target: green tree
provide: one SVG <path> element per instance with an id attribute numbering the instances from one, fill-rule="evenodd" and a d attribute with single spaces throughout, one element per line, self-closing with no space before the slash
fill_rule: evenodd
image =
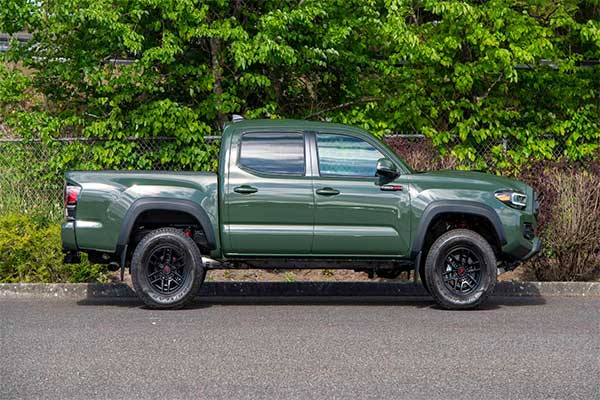
<path id="1" fill-rule="evenodd" d="M 597 0 L 496 0 L 486 1 L 384 0 L 205 1 L 193 0 L 50 0 L 38 2 L 8 0 L 7 12 L 0 15 L 0 30 L 11 32 L 24 27 L 35 35 L 30 47 L 12 47 L 0 72 L 0 103 L 6 126 L 24 137 L 79 135 L 107 140 L 96 145 L 95 157 L 83 166 L 96 168 L 128 165 L 133 168 L 150 168 L 161 162 L 189 169 L 214 168 L 214 149 L 204 144 L 203 137 L 219 132 L 228 115 L 236 112 L 251 118 L 291 117 L 329 120 L 361 126 L 380 136 L 387 133 L 425 133 L 442 149 L 449 149 L 460 159 L 478 168 L 487 166 L 478 149 L 491 144 L 497 167 L 509 168 L 533 157 L 548 158 L 559 148 L 573 160 L 597 154 L 600 137 L 600 66 L 581 67 L 581 61 L 600 58 L 600 7 Z M 168 135 L 177 138 L 152 154 L 144 153 L 125 137 L 145 138 Z M 74 155 L 62 153 L 53 168 L 57 170 L 83 162 Z M 116 64 L 114 59 L 131 59 L 132 63 Z M 509 153 L 503 152 L 502 141 L 509 141 Z"/>

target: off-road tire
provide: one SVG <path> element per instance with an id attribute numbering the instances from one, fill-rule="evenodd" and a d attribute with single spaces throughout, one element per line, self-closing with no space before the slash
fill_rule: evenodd
<path id="1" fill-rule="evenodd" d="M 491 294 L 496 283 L 497 267 L 495 254 L 489 243 L 480 235 L 473 231 L 465 229 L 457 229 L 446 232 L 435 241 L 429 250 L 424 267 L 426 282 L 431 295 L 440 307 L 454 310 L 475 308 L 484 303 Z M 458 274 L 448 275 L 448 269 L 454 269 L 448 263 L 455 260 L 448 261 L 450 256 L 460 251 L 473 255 L 468 257 L 470 263 L 474 264 L 472 260 L 477 259 L 480 270 L 478 285 L 473 284 L 470 292 L 460 294 L 454 289 L 449 287 L 458 281 L 444 282 L 444 276 L 459 276 Z M 470 266 L 467 270 L 475 270 L 476 266 Z M 467 281 L 467 277 L 459 281 Z M 477 281 L 469 278 L 469 282 Z M 463 277 L 466 270 L 463 269 Z"/>
<path id="2" fill-rule="evenodd" d="M 133 285 L 136 293 L 147 306 L 154 309 L 174 309 L 182 307 L 194 299 L 205 277 L 205 272 L 200 251 L 196 243 L 181 230 L 173 228 L 161 228 L 148 233 L 138 244 L 133 255 L 131 265 L 131 273 Z M 149 277 L 150 259 L 155 252 L 165 248 L 171 248 L 183 257 L 183 264 L 182 269 L 184 278 L 178 289 L 172 293 L 165 294 L 152 285 Z M 170 272 L 172 267 L 168 267 Z"/>

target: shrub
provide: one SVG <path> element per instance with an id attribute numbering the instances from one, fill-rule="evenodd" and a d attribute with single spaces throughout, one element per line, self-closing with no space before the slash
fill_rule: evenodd
<path id="1" fill-rule="evenodd" d="M 541 232 L 545 248 L 543 255 L 527 265 L 526 270 L 537 280 L 588 280 L 600 275 L 600 175 L 571 170 L 555 172 L 548 174 L 547 187 L 547 193 L 553 192 L 554 196 L 548 198 L 550 210 L 545 216 L 546 220 Z"/>
<path id="2" fill-rule="evenodd" d="M 63 254 L 61 250 L 60 225 L 56 224 L 49 224 L 43 221 L 28 216 L 13 214 L 0 218 L 0 282 L 4 283 L 25 282 L 100 282 L 108 280 L 107 275 L 101 265 L 91 264 L 84 257 L 81 264 L 66 265 L 62 263 Z"/>
<path id="3" fill-rule="evenodd" d="M 452 169 L 456 169 L 459 164 L 456 158 L 449 154 L 441 154 L 438 149 L 434 146 L 429 139 L 425 139 L 417 141 L 399 137 L 389 137 L 386 141 L 389 146 L 412 168 L 417 171 Z"/>
<path id="4" fill-rule="evenodd" d="M 554 189 L 555 184 L 554 182 L 556 174 L 561 174 L 570 176 L 581 173 L 591 175 L 600 176 L 600 157 L 579 162 L 569 162 L 564 159 L 550 161 L 546 160 L 533 161 L 523 168 L 515 177 L 533 187 L 538 195 L 540 203 L 540 212 L 538 218 L 538 225 L 542 233 L 547 223 L 552 219 L 557 210 L 557 206 L 558 192 Z"/>

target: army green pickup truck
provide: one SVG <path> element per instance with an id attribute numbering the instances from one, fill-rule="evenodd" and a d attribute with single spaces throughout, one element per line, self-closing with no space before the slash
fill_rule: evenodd
<path id="1" fill-rule="evenodd" d="M 226 124 L 222 134 L 218 173 L 174 172 L 67 172 L 65 193 L 66 221 L 62 226 L 62 240 L 66 263 L 80 263 L 80 252 L 85 252 L 92 262 L 106 264 L 113 270 L 129 268 L 136 293 L 149 306 L 155 308 L 174 308 L 183 306 L 196 295 L 208 268 L 346 268 L 367 272 L 370 276 L 393 277 L 404 271 L 416 270 L 426 288 L 440 306 L 450 309 L 472 308 L 481 304 L 492 292 L 498 274 L 539 253 L 541 243 L 535 235 L 538 206 L 533 188 L 521 182 L 485 173 L 457 171 L 415 172 L 388 147 L 363 130 L 343 125 L 291 120 L 245 120 Z"/>

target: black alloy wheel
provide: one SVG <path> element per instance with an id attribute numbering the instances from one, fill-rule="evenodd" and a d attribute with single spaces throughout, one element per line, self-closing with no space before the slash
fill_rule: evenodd
<path id="1" fill-rule="evenodd" d="M 458 295 L 466 295 L 471 293 L 477 289 L 481 283 L 481 261 L 477 254 L 468 248 L 462 246 L 458 246 L 447 253 L 445 271 L 442 272 L 444 284 L 449 290 Z"/>
<path id="2" fill-rule="evenodd" d="M 176 246 L 164 245 L 153 250 L 150 256 L 146 273 L 146 277 L 150 285 L 158 292 L 162 294 L 172 294 L 181 288 L 187 276 L 185 268 L 184 257 Z"/>

